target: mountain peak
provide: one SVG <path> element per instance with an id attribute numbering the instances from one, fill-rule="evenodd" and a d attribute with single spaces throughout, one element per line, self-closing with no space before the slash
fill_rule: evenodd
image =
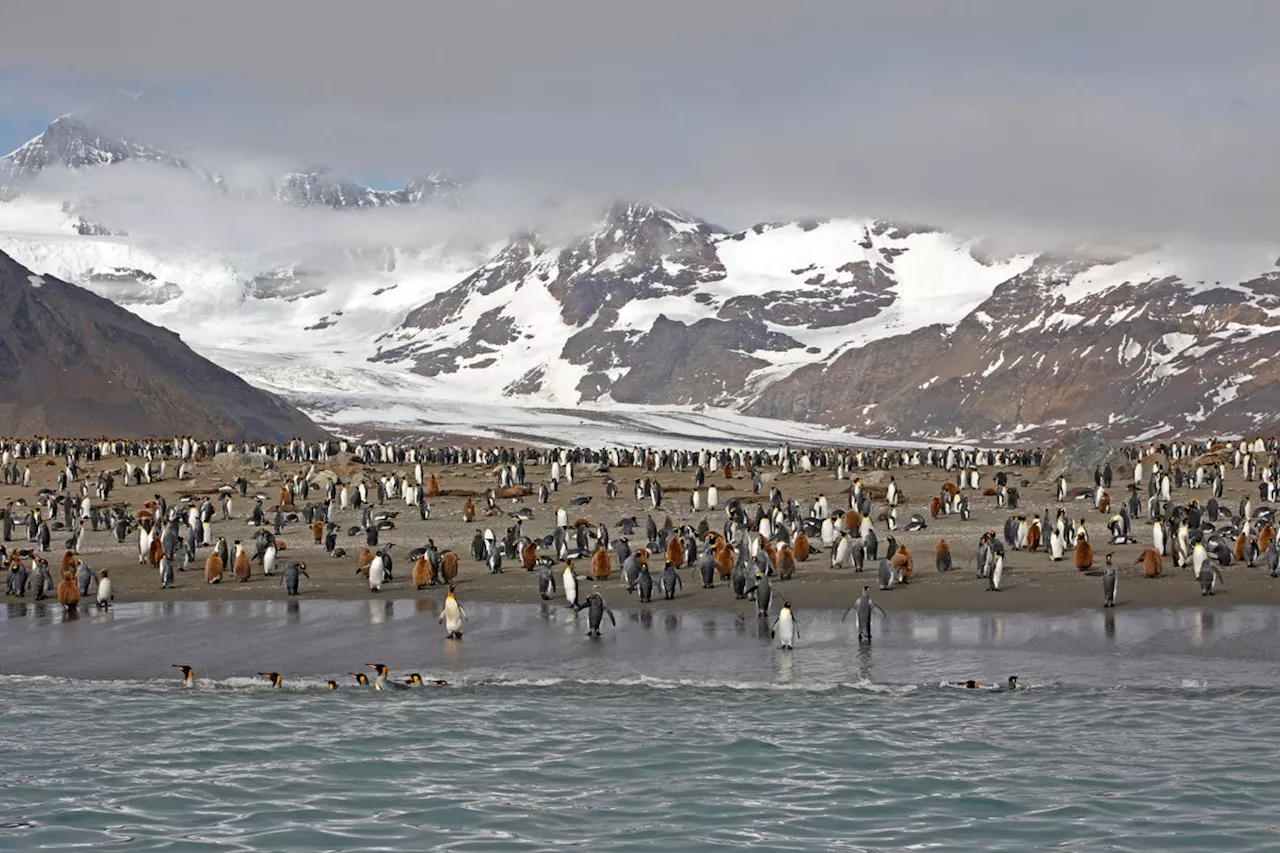
<path id="1" fill-rule="evenodd" d="M 133 140 L 125 136 L 107 134 L 68 112 L 54 119 L 45 130 L 0 160 L 0 195 L 10 195 L 16 192 L 19 186 L 36 178 L 44 169 L 59 166 L 74 170 L 93 166 L 108 165 L 128 161 L 157 162 L 181 168 L 187 167 L 182 160 L 159 149 Z"/>

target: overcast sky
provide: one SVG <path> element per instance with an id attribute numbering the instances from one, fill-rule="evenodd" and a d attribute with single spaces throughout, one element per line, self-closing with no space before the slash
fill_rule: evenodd
<path id="1" fill-rule="evenodd" d="M 436 169 L 589 203 L 638 194 L 733 225 L 789 216 L 846 213 L 925 220 L 986 230 L 1023 230 L 1143 238 L 1174 235 L 1280 237 L 1280 51 L 1280 2 L 1092 2 L 820 2 L 685 0 L 681 2 L 332 2 L 125 2 L 92 6 L 48 0 L 5 0 L 0 15 L 0 138 L 16 145 L 54 115 L 74 109 L 210 163 L 317 162 L 387 185 Z M 126 101 L 120 92 L 146 92 L 148 97 Z"/>

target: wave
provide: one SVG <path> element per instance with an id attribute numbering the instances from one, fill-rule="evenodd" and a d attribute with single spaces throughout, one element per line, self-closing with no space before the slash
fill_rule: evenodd
<path id="1" fill-rule="evenodd" d="M 286 674 L 278 688 L 259 676 L 231 676 L 219 678 L 198 678 L 193 688 L 184 688 L 178 678 L 127 679 L 81 678 L 51 675 L 0 675 L 0 688 L 37 688 L 52 692 L 91 691 L 120 693 L 149 692 L 180 694 L 230 693 L 235 694 L 310 693 L 349 695 L 411 696 L 421 692 L 587 690 L 616 689 L 666 691 L 756 693 L 845 694 L 894 697 L 916 694 L 968 694 L 1009 693 L 998 689 L 1003 680 L 982 680 L 983 689 L 966 689 L 954 681 L 927 681 L 912 683 L 873 682 L 868 680 L 790 682 L 657 677 L 644 675 L 598 678 L 547 676 L 510 676 L 502 674 L 468 674 L 447 678 L 444 685 L 429 684 L 409 690 L 389 689 L 378 691 L 352 683 L 349 678 L 338 678 L 338 691 L 330 690 L 326 676 L 291 677 Z M 1203 680 L 1185 679 L 1176 685 L 1093 685 L 1021 680 L 1017 694 L 1088 694 L 1124 692 L 1162 696 L 1173 695 L 1270 697 L 1280 695 L 1280 689 L 1272 684 L 1213 685 Z"/>

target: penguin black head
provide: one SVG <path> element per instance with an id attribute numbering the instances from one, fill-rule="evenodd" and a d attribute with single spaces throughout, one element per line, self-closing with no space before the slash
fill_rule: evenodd
<path id="1" fill-rule="evenodd" d="M 373 669 L 381 676 L 385 676 L 388 672 L 388 668 L 386 665 L 378 663 L 372 663 L 366 665 Z"/>
<path id="2" fill-rule="evenodd" d="M 187 665 L 173 664 L 171 666 L 180 670 L 184 677 L 191 677 L 194 673 L 193 668 Z"/>
<path id="3" fill-rule="evenodd" d="M 336 681 L 332 680 L 328 680 L 326 683 L 329 690 L 334 691 L 338 689 L 338 685 Z"/>
<path id="4" fill-rule="evenodd" d="M 864 592 L 869 592 L 871 588 L 869 587 L 871 586 L 864 586 L 863 589 Z"/>
<path id="5" fill-rule="evenodd" d="M 1008 677 L 1008 687 L 1011 689 L 1016 689 L 1018 685 L 1018 676 L 1014 675 Z"/>
<path id="6" fill-rule="evenodd" d="M 270 681 L 273 687 L 280 688 L 283 679 L 279 673 L 271 672 L 259 672 L 258 675 Z"/>
<path id="7" fill-rule="evenodd" d="M 789 609 L 791 608 L 791 604 L 788 599 L 787 601 L 784 601 L 783 606 L 784 609 Z"/>
<path id="8" fill-rule="evenodd" d="M 363 685 L 367 685 L 368 681 L 367 675 L 363 673 L 349 673 L 357 683 Z"/>

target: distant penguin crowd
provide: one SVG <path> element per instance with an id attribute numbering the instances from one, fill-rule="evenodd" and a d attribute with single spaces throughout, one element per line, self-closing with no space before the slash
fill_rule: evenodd
<path id="1" fill-rule="evenodd" d="M 469 574 L 530 573 L 530 601 L 563 601 L 572 619 L 586 613 L 584 635 L 597 640 L 618 623 L 605 594 L 634 595 L 640 607 L 712 589 L 751 609 L 779 648 L 789 652 L 801 644 L 801 620 L 789 591 L 814 563 L 849 579 L 844 620 L 853 615 L 856 640 L 871 643 L 874 619 L 887 620 L 886 610 L 871 597 L 916 583 L 933 547 L 935 575 L 958 578 L 969 557 L 954 553 L 957 541 L 971 544 L 976 590 L 1005 594 L 1011 581 L 1060 562 L 1101 581 L 1101 605 L 1108 609 L 1142 599 L 1125 575 L 1152 580 L 1180 571 L 1206 597 L 1225 590 L 1227 568 L 1280 577 L 1274 509 L 1280 478 L 1277 440 L 1128 444 L 1097 463 L 1090 481 L 1072 483 L 1066 473 L 1050 477 L 1043 507 L 1026 507 L 1024 493 L 1047 460 L 1042 449 L 906 448 L 731 449 L 446 447 L 332 440 L 250 444 L 178 437 L 164 440 L 0 440 L 0 469 L 7 492 L 0 549 L 8 597 L 57 601 L 67 614 L 115 608 L 122 581 L 149 571 L 161 593 L 180 585 L 271 584 L 288 598 L 315 588 L 303 549 L 355 576 L 371 596 L 446 588 L 436 613 L 446 641 L 460 642 L 472 624 L 458 594 Z M 463 541 L 396 544 L 405 522 L 447 518 L 478 525 Z M 492 482 L 480 492 L 450 493 L 449 469 L 483 469 Z M 136 548 L 137 566 L 103 568 L 102 544 Z M 374 688 L 421 685 L 411 672 L 401 684 L 375 666 Z M 929 528 L 945 521 L 973 534 L 934 539 Z M 1136 562 L 1117 565 L 1113 550 L 1146 543 Z M 918 494 L 921 477 L 934 480 L 933 494 Z M 607 507 L 632 503 L 604 520 Z M 259 674 L 278 688 L 280 673 Z M 193 670 L 178 664 L 189 687 Z M 202 488 L 186 488 L 198 472 Z M 241 473 L 218 482 L 220 471 Z"/>

